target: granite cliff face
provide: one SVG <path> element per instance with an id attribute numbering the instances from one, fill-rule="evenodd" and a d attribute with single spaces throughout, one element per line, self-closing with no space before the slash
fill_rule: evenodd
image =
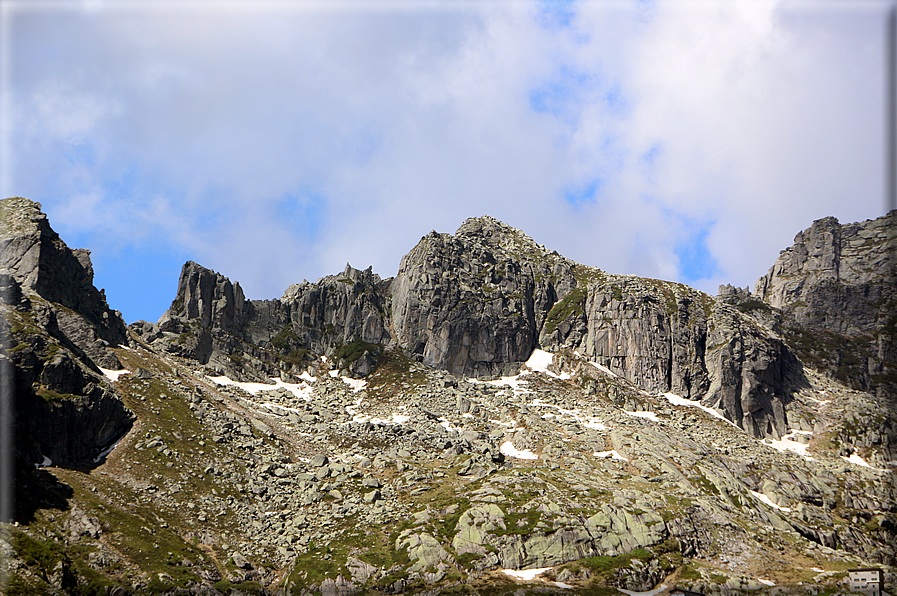
<path id="1" fill-rule="evenodd" d="M 782 313 L 783 332 L 804 360 L 829 371 L 838 378 L 858 388 L 892 396 L 897 395 L 897 350 L 895 346 L 895 326 L 897 322 L 897 210 L 877 219 L 842 225 L 833 217 L 821 219 L 795 237 L 795 243 L 781 253 L 772 268 L 756 282 L 755 295 Z"/>
<path id="2" fill-rule="evenodd" d="M 716 299 L 680 284 L 613 274 L 572 262 L 490 216 L 467 220 L 454 235 L 430 233 L 404 258 L 394 280 L 349 267 L 337 275 L 290 286 L 279 300 L 247 301 L 238 283 L 189 261 L 184 267 L 172 305 L 157 323 L 132 323 L 129 347 L 115 346 L 102 313 L 114 317 L 91 284 L 73 285 L 67 304 L 82 305 L 86 315 L 36 292 L 21 255 L 1 275 L 3 325 L 14 341 L 2 354 L 15 364 L 20 453 L 28 460 L 16 480 L 18 525 L 0 527 L 0 578 L 9 577 L 9 594 L 278 594 L 600 593 L 653 590 L 662 582 L 717 596 L 844 592 L 844 568 L 897 565 L 897 440 L 892 429 L 893 404 L 888 398 L 849 388 L 794 357 L 787 312 L 731 287 Z M 37 226 L 1 237 L 16 247 L 40 245 Z M 18 219 L 41 220 L 38 205 L 16 199 Z M 513 580 L 501 570 L 547 568 L 534 580 Z M 73 334 L 60 312 L 79 319 L 95 336 Z M 64 264 L 72 254 L 50 231 L 45 233 Z M 100 370 L 92 354 L 114 359 L 116 371 Z M 794 327 L 812 338 L 836 332 Z M 66 466 L 99 465 L 90 475 Z"/>
<path id="3" fill-rule="evenodd" d="M 744 314 L 684 285 L 611 274 L 573 262 L 545 249 L 520 231 L 488 217 L 468 219 L 454 235 L 430 233 L 402 260 L 397 278 L 390 284 L 392 323 L 397 344 L 407 351 L 420 356 L 425 364 L 461 375 L 498 374 L 518 368 L 535 348 L 577 350 L 649 392 L 672 392 L 720 409 L 726 417 L 758 437 L 782 435 L 787 427 L 786 407 L 790 392 L 803 384 L 799 364 L 785 345 Z"/>
<path id="4" fill-rule="evenodd" d="M 460 375 L 493 375 L 515 370 L 538 345 L 539 333 L 547 313 L 558 298 L 558 292 L 567 293 L 576 286 L 572 262 L 547 251 L 521 232 L 488 216 L 466 220 L 454 236 L 433 232 L 426 236 L 402 259 L 396 279 L 390 285 L 391 319 L 396 341 L 403 349 L 422 358 L 424 363 Z"/>
<path id="5" fill-rule="evenodd" d="M 190 357 L 240 378 L 264 379 L 278 368 L 291 368 L 298 375 L 309 362 L 308 355 L 352 356 L 344 367 L 358 374 L 372 371 L 380 349 L 396 347 L 427 365 L 462 376 L 491 376 L 513 373 L 536 348 L 577 350 L 649 392 L 672 392 L 719 409 L 728 418 L 757 437 L 782 435 L 786 430 L 789 393 L 802 385 L 800 366 L 783 342 L 741 312 L 681 284 L 609 274 L 574 262 L 548 250 L 518 230 L 487 216 L 466 220 L 455 235 L 430 233 L 402 259 L 396 278 L 384 281 L 370 271 L 358 271 L 348 266 L 342 274 L 291 286 L 278 301 L 245 301 L 239 285 L 192 262 L 184 265 L 174 303 L 156 325 L 133 326 L 149 342 L 162 342 L 168 352 Z"/>
<path id="6" fill-rule="evenodd" d="M 4 292 L 0 313 L 9 342 L 8 356 L 14 365 L 16 452 L 25 461 L 38 464 L 46 457 L 60 465 L 93 465 L 96 457 L 131 427 L 133 417 L 101 372 L 99 366 L 117 370 L 121 365 L 112 347 L 128 344 L 127 331 L 120 314 L 108 307 L 104 295 L 93 286 L 93 273 L 88 250 L 70 250 L 51 228 L 39 205 L 26 199 L 15 198 L 1 201 L 2 223 L 0 230 L 0 275 Z"/>
<path id="7" fill-rule="evenodd" d="M 114 369 L 117 364 L 114 354 L 103 348 L 109 345 L 127 344 L 127 329 L 119 312 L 109 309 L 104 293 L 93 286 L 93 270 L 88 251 L 84 249 L 70 250 L 50 227 L 46 217 L 40 210 L 40 205 L 26 199 L 15 198 L 4 200 L 0 205 L 3 227 L 0 237 L 0 270 L 12 278 L 19 289 L 11 289 L 12 293 L 36 294 L 47 301 L 63 307 L 54 309 L 59 330 L 100 364 L 104 362 Z"/>
<path id="8" fill-rule="evenodd" d="M 305 282 L 290 286 L 279 300 L 246 301 L 238 283 L 234 284 L 222 275 L 189 261 L 182 269 L 177 294 L 171 306 L 156 324 L 137 322 L 130 327 L 143 340 L 169 353 L 194 359 L 240 379 L 263 380 L 293 370 L 297 375 L 309 364 L 315 354 L 335 355 L 343 346 L 369 344 L 373 347 L 387 342 L 390 336 L 386 328 L 385 290 L 389 285 L 369 270 L 359 271 L 348 265 L 341 275 L 327 276 L 314 283 Z M 365 374 L 374 365 L 373 356 L 362 353 L 345 365 L 356 373 Z"/>

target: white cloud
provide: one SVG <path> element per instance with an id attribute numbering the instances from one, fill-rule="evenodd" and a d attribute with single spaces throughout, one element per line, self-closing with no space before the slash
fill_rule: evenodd
<path id="1" fill-rule="evenodd" d="M 467 217 L 489 212 L 571 258 L 609 270 L 676 279 L 684 269 L 673 250 L 698 229 L 680 222 L 712 223 L 705 239 L 718 270 L 697 285 L 712 292 L 720 282 L 751 284 L 811 220 L 832 214 L 847 222 L 882 213 L 882 4 L 824 12 L 775 0 L 737 2 L 577 3 L 570 24 L 547 24 L 535 3 L 416 3 L 242 4 L 97 3 L 87 11 L 18 11 L 11 26 L 12 159 L 17 169 L 1 191 L 42 200 L 57 228 L 96 236 L 96 243 L 167 242 L 241 282 L 251 297 L 275 297 L 291 282 L 335 272 L 347 261 L 391 276 L 403 254 L 428 230 L 452 231 Z"/>

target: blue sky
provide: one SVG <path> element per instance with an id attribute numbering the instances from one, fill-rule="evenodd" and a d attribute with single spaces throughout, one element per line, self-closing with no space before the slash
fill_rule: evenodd
<path id="1" fill-rule="evenodd" d="M 466 217 L 492 214 L 570 258 L 614 272 L 677 280 L 715 294 L 718 284 L 753 285 L 798 232 L 828 214 L 846 223 L 884 214 L 884 18 L 891 1 L 680 0 L 510 1 L 249 1 L 220 2 L 4 0 L 1 5 L 0 194 L 38 200 L 68 245 L 92 249 L 97 284 L 127 320 L 157 320 L 172 300 L 183 261 L 194 260 L 240 282 L 249 298 L 278 298 L 289 284 L 341 271 L 347 262 L 391 277 L 404 254 L 430 229 L 452 233 Z"/>

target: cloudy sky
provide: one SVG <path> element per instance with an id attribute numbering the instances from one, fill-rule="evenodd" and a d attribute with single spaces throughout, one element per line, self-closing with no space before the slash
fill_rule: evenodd
<path id="1" fill-rule="evenodd" d="M 828 214 L 848 223 L 881 216 L 886 210 L 886 18 L 891 1 L 801 1 L 598 0 L 577 2 L 423 0 L 409 1 L 88 1 L 3 0 L 0 194 L 38 200 L 68 245 L 92 249 L 97 283 L 128 321 L 158 319 L 174 297 L 180 266 L 190 258 L 241 283 L 249 299 L 278 298 L 289 284 L 338 272 L 348 263 L 392 277 L 402 256 L 428 231 L 453 232 L 467 217 L 491 214 L 570 258 L 605 270 L 681 281 L 713 294 L 721 282 L 752 286 L 799 231 Z"/>

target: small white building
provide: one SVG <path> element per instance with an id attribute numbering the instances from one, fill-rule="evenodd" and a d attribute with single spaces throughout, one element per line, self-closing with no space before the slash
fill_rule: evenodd
<path id="1" fill-rule="evenodd" d="M 864 594 L 871 596 L 882 596 L 883 573 L 880 569 L 872 568 L 867 569 L 852 569 L 848 570 L 849 578 L 849 592 Z"/>

